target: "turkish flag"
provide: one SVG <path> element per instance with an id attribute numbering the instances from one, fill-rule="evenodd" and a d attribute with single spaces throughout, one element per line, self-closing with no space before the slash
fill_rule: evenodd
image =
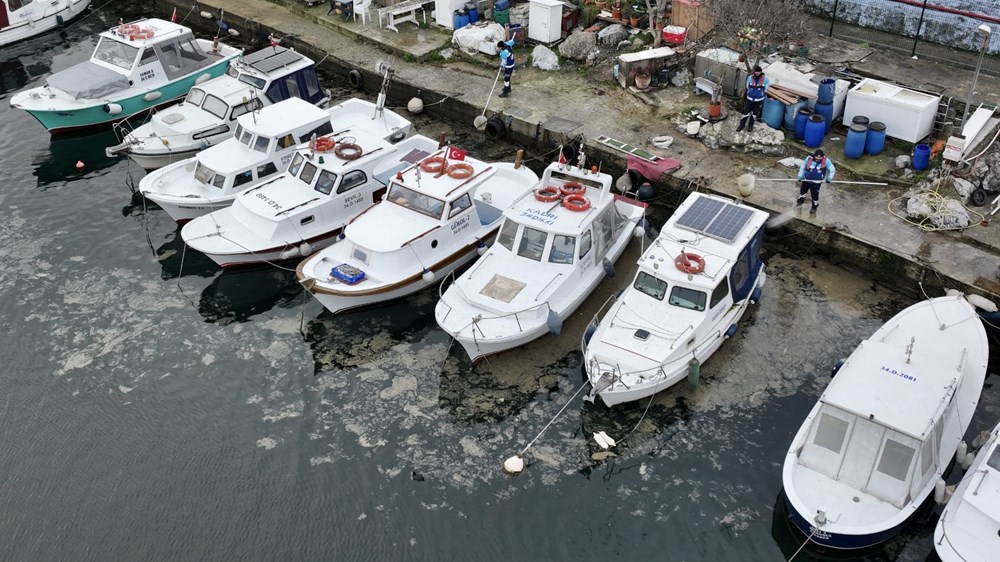
<path id="1" fill-rule="evenodd" d="M 447 154 L 447 159 L 452 160 L 456 160 L 460 161 L 464 160 L 467 153 L 467 151 L 459 148 L 453 147 L 449 147 Z"/>
<path id="2" fill-rule="evenodd" d="M 177 11 L 176 6 L 173 10 L 170 20 L 172 23 L 176 23 L 177 19 Z"/>

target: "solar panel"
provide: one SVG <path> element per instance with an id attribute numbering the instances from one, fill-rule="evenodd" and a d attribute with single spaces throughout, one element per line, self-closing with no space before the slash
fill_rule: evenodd
<path id="1" fill-rule="evenodd" d="M 754 214 L 750 209 L 739 207 L 731 204 L 727 204 L 712 222 L 705 231 L 706 234 L 728 242 L 733 242 Z"/>
<path id="2" fill-rule="evenodd" d="M 261 50 L 244 57 L 243 61 L 262 73 L 268 73 L 296 62 L 302 59 L 302 55 L 294 51 L 279 46 Z"/>
<path id="3" fill-rule="evenodd" d="M 718 200 L 699 196 L 677 221 L 676 225 L 686 228 L 695 232 L 704 232 L 704 229 L 709 225 L 726 203 Z"/>
<path id="4" fill-rule="evenodd" d="M 721 240 L 732 243 L 754 215 L 752 210 L 704 196 L 699 196 L 676 222 L 677 226 Z"/>

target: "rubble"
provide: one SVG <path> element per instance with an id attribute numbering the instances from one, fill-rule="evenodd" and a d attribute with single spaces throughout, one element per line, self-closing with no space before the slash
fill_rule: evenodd
<path id="1" fill-rule="evenodd" d="M 559 69 L 559 64 L 558 57 L 554 51 L 542 45 L 537 45 L 532 52 L 532 66 L 548 71 Z"/>
<path id="2" fill-rule="evenodd" d="M 756 124 L 752 132 L 745 131 L 735 132 L 739 120 L 731 118 L 720 122 L 703 124 L 698 134 L 704 144 L 710 148 L 727 148 L 742 149 L 746 152 L 755 152 L 767 155 L 783 155 L 785 151 L 784 142 L 785 137 L 782 131 L 773 129 L 762 123 Z"/>
<path id="3" fill-rule="evenodd" d="M 597 34 L 592 32 L 575 32 L 568 37 L 565 41 L 558 46 L 559 54 L 564 57 L 574 60 L 584 60 L 593 52 L 597 49 Z"/>
<path id="4" fill-rule="evenodd" d="M 685 86 L 691 83 L 692 79 L 692 74 L 690 70 L 686 68 L 682 68 L 670 79 L 670 83 L 674 86 L 681 87 Z"/>
<path id="5" fill-rule="evenodd" d="M 910 156 L 906 155 L 898 155 L 895 160 L 895 166 L 898 168 L 906 168 L 910 165 L 911 161 Z"/>
<path id="6" fill-rule="evenodd" d="M 907 191 L 903 196 L 906 200 L 905 209 L 907 217 L 925 227 L 931 226 L 935 229 L 948 230 L 967 228 L 972 222 L 969 212 L 960 201 L 941 195 L 941 191 L 947 184 L 948 178 L 937 178 L 929 182 L 924 182 Z"/>

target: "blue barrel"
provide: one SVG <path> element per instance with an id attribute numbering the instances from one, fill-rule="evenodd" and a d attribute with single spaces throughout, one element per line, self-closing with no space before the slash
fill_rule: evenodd
<path id="1" fill-rule="evenodd" d="M 917 144 L 915 147 L 912 159 L 912 166 L 914 170 L 921 171 L 927 169 L 929 163 L 930 153 L 930 146 L 926 144 Z"/>
<path id="2" fill-rule="evenodd" d="M 467 12 L 463 9 L 464 10 L 455 10 L 453 14 L 453 25 L 455 31 L 469 24 L 469 17 Z"/>
<path id="3" fill-rule="evenodd" d="M 816 114 L 810 115 L 805 125 L 804 136 L 806 146 L 810 148 L 815 148 L 821 146 L 825 133 L 825 125 L 823 117 Z"/>
<path id="4" fill-rule="evenodd" d="M 805 106 L 806 101 L 800 101 L 786 106 L 784 117 L 784 129 L 794 130 L 797 113 L 800 108 Z"/>
<path id="5" fill-rule="evenodd" d="M 849 129 L 845 144 L 844 151 L 845 157 L 855 159 L 859 158 L 864 154 L 867 135 L 867 126 L 860 124 L 852 124 Z"/>
<path id="6" fill-rule="evenodd" d="M 814 115 L 814 109 L 804 106 L 798 109 L 795 120 L 795 138 L 801 140 L 805 138 L 805 132 L 806 124 L 810 116 Z"/>
<path id="7" fill-rule="evenodd" d="M 815 113 L 823 117 L 825 124 L 825 128 L 824 135 L 830 128 L 832 123 L 833 113 L 833 108 L 832 103 L 824 103 L 816 102 L 814 109 Z"/>
<path id="8" fill-rule="evenodd" d="M 836 80 L 831 78 L 822 79 L 818 88 L 817 103 L 832 104 L 834 97 Z"/>
<path id="9" fill-rule="evenodd" d="M 884 148 L 886 132 L 886 127 L 884 123 L 880 122 L 870 122 L 867 129 L 865 149 L 866 153 L 873 155 L 880 154 Z"/>
<path id="10" fill-rule="evenodd" d="M 475 2 L 465 2 L 465 8 L 468 14 L 468 18 L 470 24 L 478 22 L 478 10 L 477 6 Z"/>
<path id="11" fill-rule="evenodd" d="M 495 0 L 494 6 L 494 10 L 507 11 L 510 5 L 509 0 Z"/>
<path id="12" fill-rule="evenodd" d="M 762 118 L 767 125 L 774 129 L 780 129 L 783 123 L 785 110 L 785 106 L 781 101 L 769 98 L 764 101 L 762 113 Z"/>
<path id="13" fill-rule="evenodd" d="M 869 117 L 858 115 L 852 118 L 852 124 L 857 124 L 862 125 L 866 127 L 869 125 Z"/>

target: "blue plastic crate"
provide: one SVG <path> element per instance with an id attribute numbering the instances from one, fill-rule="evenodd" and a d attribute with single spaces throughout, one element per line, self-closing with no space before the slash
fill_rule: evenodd
<path id="1" fill-rule="evenodd" d="M 341 264 L 331 269 L 330 275 L 334 278 L 346 284 L 351 285 L 358 283 L 365 278 L 365 273 L 361 270 L 349 264 Z"/>

